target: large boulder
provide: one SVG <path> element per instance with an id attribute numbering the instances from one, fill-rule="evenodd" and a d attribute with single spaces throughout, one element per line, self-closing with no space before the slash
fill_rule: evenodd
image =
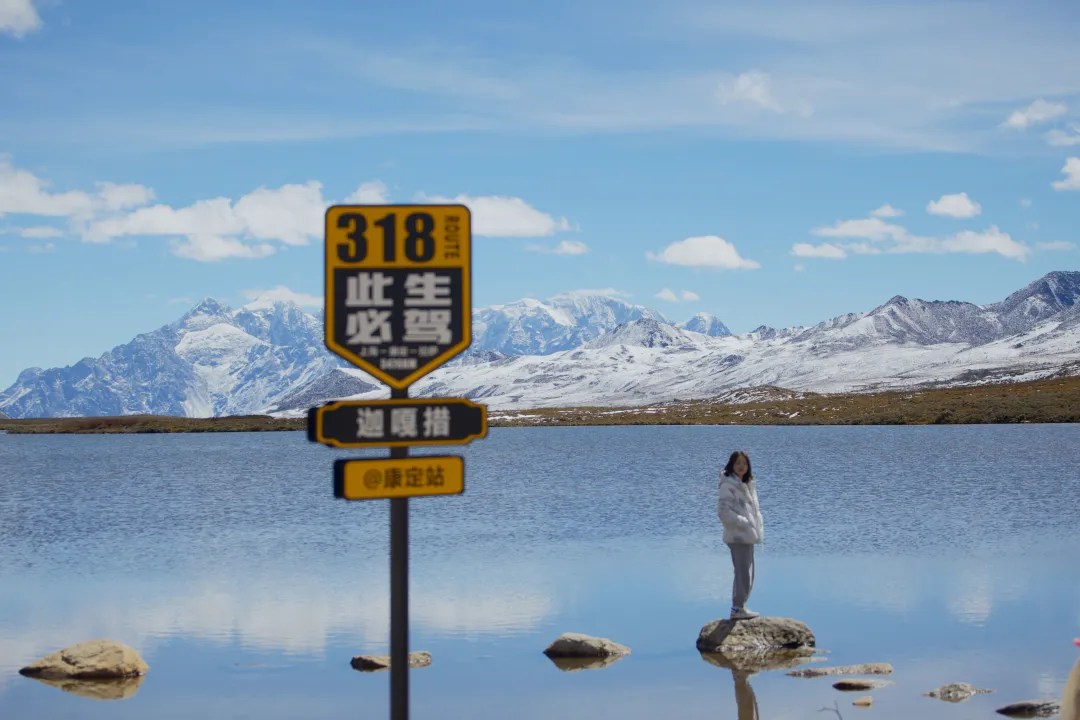
<path id="1" fill-rule="evenodd" d="M 790 618 L 768 617 L 757 617 L 749 620 L 734 620 L 726 619 L 714 620 L 701 628 L 697 642 L 697 649 L 703 652 L 722 653 L 728 656 L 736 653 L 759 652 L 773 650 L 815 647 L 817 639 L 805 623 Z"/>
<path id="2" fill-rule="evenodd" d="M 630 648 L 605 638 L 600 638 L 578 633 L 563 633 L 542 652 L 550 658 L 587 658 L 598 658 L 630 654 Z"/>
<path id="3" fill-rule="evenodd" d="M 107 679 L 140 676 L 148 672 L 149 667 L 134 649 L 122 643 L 101 639 L 76 644 L 53 653 L 19 670 L 25 676 L 41 678 Z"/>

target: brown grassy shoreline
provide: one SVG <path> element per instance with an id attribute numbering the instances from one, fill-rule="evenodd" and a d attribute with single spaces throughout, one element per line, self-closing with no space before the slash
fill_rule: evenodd
<path id="1" fill-rule="evenodd" d="M 728 404 L 707 400 L 684 401 L 633 408 L 583 407 L 531 410 L 505 414 L 492 411 L 489 426 L 708 425 L 914 425 L 937 424 L 1067 423 L 1080 423 L 1080 377 L 1062 377 L 1021 383 L 999 384 L 976 387 L 836 395 L 806 394 L 802 397 L 740 404 Z M 237 416 L 218 418 L 187 418 L 145 415 L 114 417 L 0 419 L 0 429 L 12 433 L 144 433 L 292 431 L 306 429 L 306 419 L 277 419 L 266 416 Z"/>

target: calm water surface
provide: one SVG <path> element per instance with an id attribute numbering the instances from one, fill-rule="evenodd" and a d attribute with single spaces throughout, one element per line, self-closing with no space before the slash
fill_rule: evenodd
<path id="1" fill-rule="evenodd" d="M 831 663 L 886 661 L 895 665 L 894 684 L 875 693 L 875 718 L 987 718 L 1006 701 L 1057 696 L 1078 653 L 1069 640 L 1080 634 L 1080 425 L 975 427 L 759 428 L 654 427 L 497 429 L 466 449 L 466 493 L 462 496 L 411 501 L 411 647 L 433 652 L 433 666 L 410 673 L 412 718 L 746 718 L 747 693 L 740 714 L 732 672 L 706 663 L 693 647 L 699 628 L 729 607 L 731 568 L 715 515 L 715 476 L 731 448 L 744 447 L 753 457 L 767 527 L 751 606 L 767 614 L 800 618 L 813 628 Z M 353 672 L 348 660 L 357 653 L 389 654 L 388 503 L 348 502 L 331 497 L 331 461 L 348 454 L 308 443 L 302 433 L 141 436 L 0 436 L 0 718 L 327 718 L 388 716 L 389 675 Z M 63 646 L 100 636 L 136 646 L 152 669 L 130 699 L 110 701 L 86 699 L 17 675 L 17 668 Z M 762 719 L 819 718 L 835 702 L 846 718 L 857 712 L 828 679 L 800 679 L 774 670 L 748 680 Z M 633 654 L 603 669 L 562 673 L 540 651 L 564 630 L 610 637 L 631 646 Z M 956 706 L 922 697 L 922 692 L 957 680 L 996 690 Z"/>

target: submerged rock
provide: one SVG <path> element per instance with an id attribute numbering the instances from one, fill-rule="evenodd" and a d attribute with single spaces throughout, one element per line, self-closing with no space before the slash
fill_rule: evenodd
<path id="1" fill-rule="evenodd" d="M 977 694 L 985 694 L 993 692 L 993 690 L 977 688 L 967 683 L 951 683 L 942 686 L 934 690 L 924 693 L 925 696 L 940 699 L 947 702 L 951 702 L 955 703 L 964 701 Z"/>
<path id="2" fill-rule="evenodd" d="M 550 658 L 598 658 L 630 654 L 630 648 L 605 638 L 600 638 L 578 633 L 563 633 L 542 652 Z"/>
<path id="3" fill-rule="evenodd" d="M 97 700 L 123 700 L 134 696 L 146 676 L 140 675 L 113 679 L 85 679 L 63 678 L 35 677 L 31 676 L 33 680 L 56 688 L 63 691 L 86 698 Z"/>
<path id="4" fill-rule="evenodd" d="M 892 674 L 893 668 L 889 663 L 867 663 L 863 664 L 831 667 L 819 667 L 805 668 L 791 671 L 785 674 L 795 677 L 815 677 L 839 675 L 879 675 Z"/>
<path id="5" fill-rule="evenodd" d="M 127 645 L 114 641 L 101 639 L 76 644 L 53 653 L 19 670 L 25 676 L 56 679 L 70 678 L 81 679 L 104 679 L 140 676 L 148 672 L 149 667 L 134 649 Z"/>
<path id="6" fill-rule="evenodd" d="M 713 652 L 699 651 L 703 660 L 718 667 L 751 674 L 771 670 L 786 669 L 824 658 L 815 656 L 817 649 L 809 647 L 790 649 L 778 649 L 766 650 Z"/>
<path id="7" fill-rule="evenodd" d="M 697 642 L 697 650 L 705 652 L 720 652 L 729 656 L 735 653 L 753 652 L 780 649 L 794 649 L 802 647 L 815 647 L 816 640 L 812 632 L 804 623 L 790 618 L 768 617 L 758 617 L 747 620 L 736 620 L 724 619 L 712 621 L 701 628 Z"/>
<path id="8" fill-rule="evenodd" d="M 841 691 L 856 691 L 877 689 L 892 684 L 888 681 L 872 679 L 857 679 L 853 678 L 838 681 L 832 684 L 834 688 Z"/>
<path id="9" fill-rule="evenodd" d="M 592 657 L 548 656 L 552 663 L 559 669 L 566 672 L 604 668 L 624 658 L 626 654 L 618 654 L 599 657 Z"/>
<path id="10" fill-rule="evenodd" d="M 997 713 L 1011 717 L 1022 718 L 1041 718 L 1052 717 L 1058 714 L 1060 710 L 1060 705 L 1057 700 L 1028 700 L 1007 705 L 996 710 Z"/>
<path id="11" fill-rule="evenodd" d="M 360 655 L 352 658 L 350 663 L 353 669 L 369 672 L 388 670 L 391 665 L 391 656 L 372 656 Z M 415 651 L 408 654 L 408 667 L 413 668 L 428 667 L 431 663 L 431 654 L 426 651 Z"/>

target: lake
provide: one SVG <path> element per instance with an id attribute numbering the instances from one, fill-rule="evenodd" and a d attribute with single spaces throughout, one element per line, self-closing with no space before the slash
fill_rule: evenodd
<path id="1" fill-rule="evenodd" d="M 432 666 L 410 672 L 411 718 L 744 718 L 755 701 L 763 719 L 836 717 L 820 709 L 837 707 L 846 719 L 867 712 L 878 718 L 978 718 L 1011 701 L 1059 695 L 1078 652 L 1070 641 L 1080 630 L 1080 425 L 919 427 L 687 427 L 493 428 L 487 438 L 456 450 L 466 461 L 465 495 L 414 499 L 410 504 L 411 648 L 432 652 Z M 389 717 L 389 673 L 357 673 L 348 662 L 354 654 L 389 654 L 388 501 L 335 501 L 330 488 L 334 458 L 387 453 L 333 451 L 292 433 L 0 437 L 0 718 L 300 718 Z M 831 679 L 793 678 L 778 670 L 754 674 L 736 697 L 734 673 L 705 662 L 694 646 L 701 625 L 728 613 L 732 568 L 715 513 L 717 471 L 735 447 L 750 452 L 767 527 L 750 606 L 764 614 L 797 618 L 812 627 L 829 663 L 890 662 L 896 669 L 870 711 L 851 707 L 855 695 L 832 690 Z M 91 700 L 18 675 L 18 668 L 66 645 L 101 636 L 138 648 L 152 669 L 128 700 Z M 632 654 L 603 669 L 561 672 L 541 651 L 564 630 L 607 637 L 632 647 Z M 942 683 L 961 681 L 996 691 L 955 705 L 921 696 Z"/>

